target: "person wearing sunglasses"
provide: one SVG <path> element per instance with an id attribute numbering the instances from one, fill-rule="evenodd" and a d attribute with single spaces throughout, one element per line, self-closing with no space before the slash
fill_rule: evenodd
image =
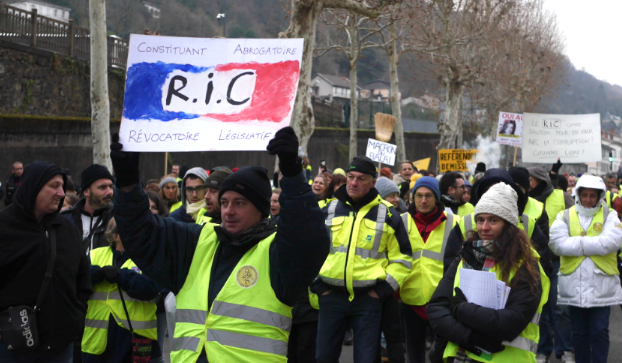
<path id="1" fill-rule="evenodd" d="M 206 192 L 205 181 L 208 177 L 207 173 L 202 167 L 195 167 L 188 170 L 183 178 L 181 196 L 182 206 L 169 215 L 178 222 L 195 223 L 202 209 L 204 214 L 206 209 L 205 194 Z"/>
<path id="2" fill-rule="evenodd" d="M 464 201 L 463 196 L 466 187 L 464 178 L 458 173 L 452 172 L 444 174 L 439 183 L 439 186 L 441 194 L 441 201 L 444 205 L 446 211 L 456 215 L 463 216 L 471 214 L 474 210 L 474 206 L 470 203 Z"/>

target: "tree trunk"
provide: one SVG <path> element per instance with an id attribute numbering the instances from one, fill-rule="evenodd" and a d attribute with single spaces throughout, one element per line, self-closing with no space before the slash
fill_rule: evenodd
<path id="1" fill-rule="evenodd" d="M 350 61 L 350 101 L 351 105 L 350 116 L 350 134 L 349 157 L 349 161 L 353 160 L 354 157 L 358 156 L 357 151 L 357 143 L 358 139 L 357 135 L 358 123 L 358 108 L 357 85 L 357 68 L 358 52 L 357 50 L 359 45 L 358 32 L 356 29 L 352 29 L 350 36 L 351 36 L 351 41 L 350 52 L 352 58 Z M 356 22 L 356 16 L 352 21 Z"/>
<path id="2" fill-rule="evenodd" d="M 91 112 L 92 116 L 91 124 L 93 147 L 93 163 L 104 165 L 111 169 L 110 150 L 110 117 L 108 83 L 106 15 L 105 0 L 89 0 L 90 30 L 91 35 L 90 39 L 91 51 L 90 62 L 91 66 L 90 71 Z"/>
<path id="3" fill-rule="evenodd" d="M 395 23 L 392 23 L 389 28 L 389 36 L 392 40 L 388 48 L 386 48 L 389 62 L 391 89 L 391 102 L 393 115 L 397 120 L 394 131 L 395 131 L 395 140 L 397 147 L 397 153 L 396 158 L 398 163 L 407 159 L 404 138 L 404 133 L 401 115 L 401 108 L 399 94 L 399 83 L 398 66 L 399 56 L 397 52 L 396 29 Z"/>
<path id="4" fill-rule="evenodd" d="M 461 118 L 460 111 L 460 102 L 463 92 L 463 88 L 454 82 L 448 82 L 446 89 L 446 106 L 444 112 L 444 119 L 439 124 L 440 141 L 437 149 L 452 149 L 456 148 L 456 140 L 459 122 Z"/>
<path id="5" fill-rule="evenodd" d="M 299 38 L 304 38 L 304 43 L 301 67 L 298 88 L 291 119 L 290 124 L 295 131 L 306 154 L 308 142 L 314 131 L 315 123 L 310 94 L 310 88 L 313 56 L 313 52 L 315 45 L 317 21 L 323 8 L 324 0 L 316 0 L 314 1 L 298 1 L 292 2 L 292 16 L 289 33 L 281 33 L 280 37 Z"/>

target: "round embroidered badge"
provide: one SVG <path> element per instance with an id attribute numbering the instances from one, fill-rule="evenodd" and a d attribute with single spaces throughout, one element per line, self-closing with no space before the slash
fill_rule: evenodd
<path id="1" fill-rule="evenodd" d="M 258 280 L 258 272 L 256 268 L 250 265 L 245 265 L 240 268 L 237 272 L 236 277 L 236 281 L 240 287 L 247 289 L 255 286 Z"/>

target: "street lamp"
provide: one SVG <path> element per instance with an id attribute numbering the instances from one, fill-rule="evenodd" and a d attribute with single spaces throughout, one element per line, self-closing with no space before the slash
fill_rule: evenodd
<path id="1" fill-rule="evenodd" d="M 613 155 L 611 150 L 609 153 L 610 169 L 611 172 L 613 169 Z"/>
<path id="2" fill-rule="evenodd" d="M 220 22 L 222 18 L 223 26 L 223 37 L 226 37 L 226 20 L 225 13 L 219 13 L 217 16 L 217 20 Z"/>

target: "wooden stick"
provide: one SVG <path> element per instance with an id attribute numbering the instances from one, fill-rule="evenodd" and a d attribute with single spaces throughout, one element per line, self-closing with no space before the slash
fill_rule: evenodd
<path id="1" fill-rule="evenodd" d="M 513 166 L 516 166 L 516 162 L 517 150 L 517 146 L 515 146 L 514 157 L 513 162 Z"/>
<path id="2" fill-rule="evenodd" d="M 164 168 L 165 166 L 164 174 L 162 175 L 167 175 L 168 166 L 167 168 L 168 162 L 168 152 L 165 152 L 165 164 Z"/>

